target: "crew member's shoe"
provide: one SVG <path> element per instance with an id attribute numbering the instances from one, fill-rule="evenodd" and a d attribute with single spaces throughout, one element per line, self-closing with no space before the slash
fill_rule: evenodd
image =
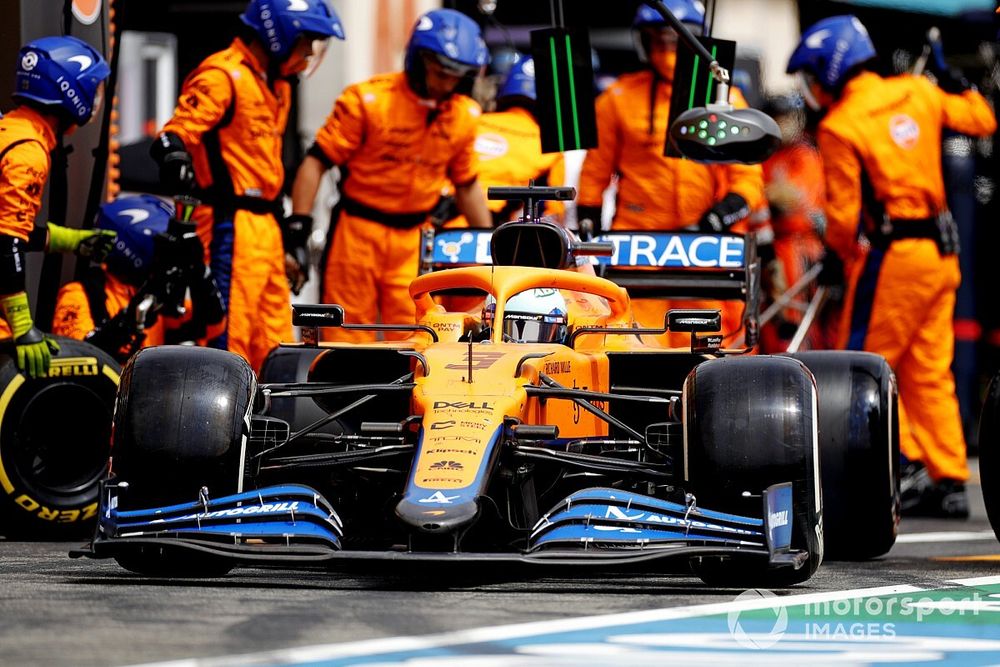
<path id="1" fill-rule="evenodd" d="M 924 465 L 918 461 L 906 461 L 901 467 L 900 484 L 901 511 L 905 516 L 920 505 L 925 493 L 934 485 Z"/>
<path id="2" fill-rule="evenodd" d="M 909 507 L 902 512 L 906 516 L 914 516 L 949 519 L 967 519 L 969 515 L 969 506 L 965 483 L 950 479 L 942 479 L 925 489 L 920 496 L 918 501 L 911 503 Z"/>

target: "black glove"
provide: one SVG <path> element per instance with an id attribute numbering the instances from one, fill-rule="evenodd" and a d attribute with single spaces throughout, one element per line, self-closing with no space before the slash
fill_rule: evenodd
<path id="1" fill-rule="evenodd" d="M 972 86 L 960 68 L 950 66 L 945 59 L 942 46 L 938 34 L 931 37 L 932 56 L 928 61 L 928 68 L 937 80 L 938 86 L 947 93 L 958 94 L 970 89 Z"/>
<path id="2" fill-rule="evenodd" d="M 602 208 L 599 206 L 582 206 L 577 206 L 577 214 L 578 226 L 581 232 L 581 238 L 584 240 L 590 240 L 584 237 L 588 234 L 597 234 L 601 232 L 602 216 Z M 589 224 L 584 222 L 589 220 Z"/>
<path id="3" fill-rule="evenodd" d="M 286 258 L 286 272 L 293 294 L 298 295 L 309 278 L 310 262 L 308 247 L 308 240 L 312 231 L 313 220 L 312 216 L 301 214 L 293 214 L 283 219 L 281 223 L 282 240 Z"/>
<path id="4" fill-rule="evenodd" d="M 833 288 L 842 287 L 845 283 L 844 265 L 837 253 L 828 248 L 822 260 L 822 268 L 817 277 L 817 281 L 818 285 Z"/>
<path id="5" fill-rule="evenodd" d="M 121 362 L 126 361 L 134 351 L 138 350 L 145 338 L 145 334 L 139 331 L 136 320 L 136 315 L 132 308 L 126 308 L 120 312 L 106 323 L 87 334 L 85 341 L 103 350 Z"/>
<path id="6" fill-rule="evenodd" d="M 195 175 L 191 156 L 180 137 L 171 132 L 166 132 L 154 141 L 150 149 L 150 154 L 160 167 L 159 176 L 161 184 L 171 193 L 180 194 L 188 193 L 193 189 L 195 181 Z"/>
<path id="7" fill-rule="evenodd" d="M 735 193 L 730 193 L 706 212 L 699 221 L 698 225 L 699 231 L 710 233 L 720 233 L 729 229 L 732 225 L 749 216 L 750 208 L 746 200 L 741 196 Z"/>

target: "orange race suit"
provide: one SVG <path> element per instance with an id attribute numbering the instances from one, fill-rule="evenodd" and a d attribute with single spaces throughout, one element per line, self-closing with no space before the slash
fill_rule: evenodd
<path id="1" fill-rule="evenodd" d="M 130 305 L 139 289 L 103 271 L 98 278 L 84 282 L 72 282 L 65 285 L 59 290 L 53 322 L 52 333 L 82 341 L 99 327 L 104 326 Z M 224 329 L 224 318 L 211 317 L 212 321 L 195 320 L 202 309 L 196 294 L 194 301 L 187 300 L 184 318 L 158 317 L 143 330 L 142 347 L 179 343 L 200 338 L 212 338 L 221 334 Z M 121 349 L 107 351 L 122 362 L 134 351 L 124 345 Z M 219 311 L 215 308 L 210 308 L 214 314 Z"/>
<path id="2" fill-rule="evenodd" d="M 384 324 L 413 324 L 416 312 L 408 291 L 410 282 L 418 276 L 421 235 L 429 214 L 449 182 L 457 186 L 470 186 L 477 178 L 474 140 L 481 109 L 471 98 L 456 93 L 437 105 L 414 94 L 403 72 L 379 75 L 348 87 L 337 100 L 330 116 L 317 134 L 311 153 L 327 167 L 341 166 L 341 198 L 334 212 L 323 274 L 322 301 L 343 305 L 349 322 L 373 324 L 380 313 Z M 329 340 L 373 341 L 373 332 L 326 330 L 324 334 Z"/>
<path id="3" fill-rule="evenodd" d="M 26 242 L 35 226 L 35 221 L 42 204 L 42 196 L 50 170 L 50 152 L 57 146 L 57 139 L 53 130 L 37 111 L 27 106 L 19 106 L 0 119 L 0 173 L 4 174 L 0 182 L 0 234 L 14 237 Z M 11 332 L 8 323 L 0 317 L 0 337 L 11 337 Z"/>
<path id="4" fill-rule="evenodd" d="M 479 122 L 474 148 L 478 161 L 479 182 L 485 194 L 490 186 L 527 186 L 531 180 L 537 185 L 562 186 L 565 182 L 565 166 L 562 152 L 543 154 L 541 150 L 541 130 L 533 114 L 523 107 L 513 107 L 503 111 L 483 114 Z M 488 207 L 493 216 L 494 226 L 515 219 L 522 206 L 519 202 L 509 202 L 502 200 L 487 200 Z M 544 201 L 540 207 L 541 214 L 561 217 L 565 210 L 564 203 L 557 201 Z M 468 227 L 468 222 L 460 215 L 447 223 L 447 227 Z"/>
<path id="5" fill-rule="evenodd" d="M 238 353 L 258 370 L 266 354 L 280 342 L 292 340 L 290 288 L 286 277 L 281 233 L 276 216 L 282 214 L 280 199 L 284 178 L 282 146 L 291 100 L 291 86 L 286 80 L 267 81 L 267 65 L 258 61 L 244 42 L 236 38 L 229 48 L 207 57 L 185 80 L 174 115 L 162 130 L 178 135 L 192 155 L 198 188 L 195 195 L 207 204 L 195 212 L 199 234 L 206 248 L 206 257 L 224 298 L 228 314 L 227 330 L 208 344 Z"/>
<path id="6" fill-rule="evenodd" d="M 800 139 L 782 147 L 763 163 L 765 189 L 770 207 L 774 254 L 780 276 L 776 281 L 783 291 L 798 282 L 809 268 L 821 260 L 823 255 L 822 232 L 825 226 L 824 209 L 825 195 L 822 159 L 817 149 L 807 141 Z M 781 326 L 769 327 L 762 331 L 762 347 L 777 352 L 786 350 L 788 334 L 801 320 L 802 309 L 784 309 L 780 318 Z M 823 339 L 818 328 L 813 328 L 808 347 L 823 347 Z M 803 309 L 807 300 L 804 292 L 792 301 Z M 765 346 L 764 340 L 773 339 Z"/>
<path id="7" fill-rule="evenodd" d="M 912 76 L 883 77 L 864 71 L 848 83 L 819 126 L 817 138 L 824 164 L 827 198 L 827 244 L 843 258 L 850 276 L 841 328 L 841 344 L 848 349 L 873 351 L 884 356 L 894 370 L 899 384 L 901 452 L 910 460 L 924 462 L 932 478 L 964 481 L 968 476 L 965 445 L 951 366 L 954 346 L 953 313 L 960 274 L 958 257 L 945 241 L 954 229 L 947 212 L 941 165 L 941 134 L 943 126 L 965 134 L 985 136 L 996 131 L 996 119 L 985 99 L 973 90 L 957 95 L 945 93 L 926 79 Z M 859 222 L 870 244 L 859 243 Z"/>
<path id="8" fill-rule="evenodd" d="M 648 69 L 622 76 L 597 98 L 596 111 L 598 147 L 588 150 L 580 177 L 577 207 L 600 207 L 604 191 L 616 173 L 619 178 L 613 229 L 675 231 L 697 224 L 704 214 L 730 192 L 740 195 L 752 211 L 764 205 L 762 169 L 758 166 L 738 165 L 710 165 L 664 156 L 672 85 Z M 670 307 L 719 308 L 719 302 L 633 299 L 633 311 L 636 321 L 643 327 L 662 327 L 665 312 Z M 743 306 L 723 303 L 723 332 L 729 334 L 739 330 Z M 689 336 L 667 336 L 662 341 L 680 345 L 689 344 Z M 736 88 L 730 91 L 734 107 L 748 106 Z M 744 227 L 736 227 L 731 231 L 742 231 Z"/>

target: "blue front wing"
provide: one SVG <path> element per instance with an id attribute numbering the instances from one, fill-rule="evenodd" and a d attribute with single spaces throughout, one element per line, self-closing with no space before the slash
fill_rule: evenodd
<path id="1" fill-rule="evenodd" d="M 224 497 L 144 510 L 118 511 L 118 496 L 124 489 L 109 482 L 104 489 L 97 534 L 90 550 L 81 555 L 107 557 L 152 544 L 178 548 L 190 548 L 241 561 L 266 561 L 271 557 L 285 563 L 295 563 L 297 554 L 310 563 L 341 560 L 508 561 L 531 563 L 584 564 L 644 561 L 669 556 L 740 554 L 763 559 L 776 566 L 796 564 L 789 556 L 792 507 L 791 484 L 774 485 L 764 492 L 763 518 L 748 517 L 689 506 L 610 488 L 589 488 L 570 495 L 540 519 L 531 532 L 526 549 L 520 552 L 491 554 L 475 553 L 362 552 L 342 550 L 343 524 L 329 503 L 312 488 L 299 485 L 281 485 Z"/>

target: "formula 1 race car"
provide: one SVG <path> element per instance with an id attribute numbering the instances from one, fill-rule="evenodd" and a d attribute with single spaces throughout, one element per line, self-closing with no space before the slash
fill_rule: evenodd
<path id="1" fill-rule="evenodd" d="M 670 310 L 661 329 L 635 328 L 627 290 L 609 279 L 566 270 L 588 253 L 612 265 L 625 242 L 580 244 L 555 225 L 534 221 L 503 225 L 491 235 L 491 266 L 466 266 L 422 274 L 409 287 L 418 312 L 413 325 L 349 324 L 337 305 L 295 306 L 294 322 L 303 328 L 303 346 L 283 346 L 273 353 L 257 379 L 244 360 L 223 351 L 185 347 L 142 349 L 125 367 L 115 413 L 112 474 L 103 487 L 97 532 L 91 545 L 73 555 L 114 558 L 129 571 L 163 576 L 219 574 L 244 563 L 345 566 L 361 562 L 504 563 L 610 568 L 670 559 L 711 584 L 785 586 L 805 581 L 818 569 L 826 549 L 852 559 L 884 553 L 894 542 L 898 499 L 893 377 L 883 359 L 846 352 L 762 357 L 722 348 L 718 310 Z M 757 269 L 752 240 L 736 236 L 668 234 L 653 238 L 646 257 L 694 257 L 697 267 L 664 265 L 635 278 L 666 292 L 678 280 L 687 293 L 748 292 Z M 321 330 L 376 331 L 406 339 L 364 343 L 318 343 Z M 439 300 L 474 295 L 486 299 L 484 313 L 445 310 Z M 531 312 L 516 304 L 525 294 L 566 303 L 565 312 Z M 668 350 L 647 341 L 666 331 L 689 334 L 691 346 Z M 442 235 L 437 265 L 460 264 Z M 540 197 L 535 188 L 501 195 Z"/>

